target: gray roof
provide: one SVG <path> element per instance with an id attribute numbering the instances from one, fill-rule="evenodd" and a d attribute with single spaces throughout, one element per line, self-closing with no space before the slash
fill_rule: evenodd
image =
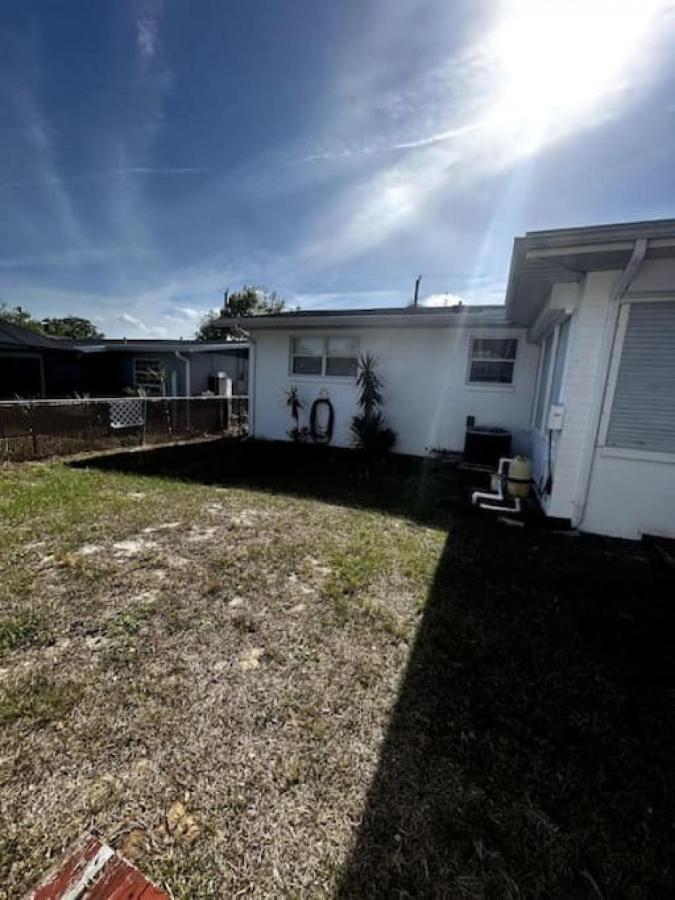
<path id="1" fill-rule="evenodd" d="M 80 351 L 86 353 L 100 353 L 109 351 L 122 352 L 137 352 L 172 353 L 176 352 L 187 353 L 228 352 L 248 349 L 249 345 L 247 341 L 188 341 L 157 339 L 102 339 L 77 342 L 75 347 Z"/>
<path id="2" fill-rule="evenodd" d="M 506 319 L 504 305 L 459 305 L 450 307 L 403 307 L 324 310 L 305 310 L 230 319 L 243 329 L 249 331 L 326 327 L 335 328 L 395 327 L 405 328 L 437 326 L 448 327 L 507 327 L 511 324 Z"/>
<path id="3" fill-rule="evenodd" d="M 546 301 L 553 283 L 577 282 L 582 280 L 588 272 L 604 270 L 623 270 L 631 257 L 636 241 L 642 237 L 648 240 L 647 258 L 651 259 L 675 256 L 675 219 L 659 220 L 528 232 L 523 236 L 515 237 L 506 295 L 506 312 L 510 320 L 527 325 L 534 319 Z"/>
<path id="4" fill-rule="evenodd" d="M 12 347 L 18 350 L 27 349 L 45 349 L 61 351 L 71 351 L 75 348 L 69 340 L 44 336 L 28 329 L 11 324 L 0 319 L 0 346 L 4 348 Z"/>

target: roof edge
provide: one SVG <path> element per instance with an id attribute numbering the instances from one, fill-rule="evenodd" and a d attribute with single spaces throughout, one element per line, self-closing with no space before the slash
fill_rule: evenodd
<path id="1" fill-rule="evenodd" d="M 506 319 L 504 304 L 494 305 L 466 305 L 450 307 L 414 308 L 409 307 L 380 309 L 376 308 L 345 310 L 307 310 L 269 315 L 243 317 L 227 320 L 248 331 L 318 327 L 423 327 L 435 326 L 510 327 L 514 325 Z"/>

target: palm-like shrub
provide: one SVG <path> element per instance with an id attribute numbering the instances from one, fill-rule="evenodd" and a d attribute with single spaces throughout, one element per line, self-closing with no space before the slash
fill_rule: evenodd
<path id="1" fill-rule="evenodd" d="M 297 386 L 291 386 L 287 391 L 285 395 L 285 401 L 288 409 L 293 420 L 294 424 L 288 433 L 292 440 L 297 442 L 302 439 L 302 431 L 299 423 L 300 417 L 300 413 L 304 406 L 299 394 Z"/>
<path id="2" fill-rule="evenodd" d="M 383 456 L 393 448 L 398 436 L 389 426 L 381 408 L 383 401 L 383 383 L 377 371 L 377 360 L 370 354 L 361 355 L 358 368 L 357 385 L 359 391 L 358 402 L 361 412 L 352 418 L 350 428 L 355 445 L 367 456 L 371 458 Z"/>

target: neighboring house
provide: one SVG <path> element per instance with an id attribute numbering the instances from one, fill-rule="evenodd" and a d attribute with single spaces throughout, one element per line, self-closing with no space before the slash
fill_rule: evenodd
<path id="1" fill-rule="evenodd" d="M 29 330 L 0 321 L 0 399 L 59 398 L 85 394 L 93 397 L 122 396 L 141 388 L 152 396 L 164 392 L 175 396 L 193 396 L 209 391 L 218 392 L 222 373 L 231 380 L 233 394 L 246 395 L 248 387 L 248 344 L 244 342 L 213 342 L 146 340 L 104 340 L 80 342 L 42 336 Z"/>
<path id="2" fill-rule="evenodd" d="M 48 396 L 64 396 L 76 390 L 79 382 L 80 372 L 77 355 L 69 341 L 42 336 L 28 329 L 22 328 L 0 320 L 0 399 L 31 398 L 40 398 Z"/>
<path id="3" fill-rule="evenodd" d="M 284 392 L 297 386 L 306 415 L 314 400 L 327 396 L 335 409 L 334 444 L 350 445 L 349 423 L 356 410 L 356 371 L 359 354 L 374 353 L 385 385 L 385 414 L 398 434 L 397 452 L 424 455 L 436 447 L 462 451 L 468 416 L 479 425 L 504 427 L 512 433 L 514 452 L 526 452 L 533 460 L 535 485 L 545 513 L 587 531 L 629 538 L 647 534 L 675 537 L 675 220 L 529 233 L 515 241 L 505 305 L 289 313 L 238 320 L 251 335 L 252 433 L 261 438 L 287 439 L 291 424 Z"/>
<path id="4" fill-rule="evenodd" d="M 83 379 L 90 394 L 98 396 L 114 396 L 141 389 L 154 396 L 165 392 L 174 396 L 193 396 L 209 391 L 217 392 L 218 376 L 221 372 L 231 380 L 233 394 L 247 394 L 248 382 L 248 344 L 244 342 L 211 342 L 156 340 L 126 340 L 122 339 L 85 342 L 75 344 L 83 359 Z"/>

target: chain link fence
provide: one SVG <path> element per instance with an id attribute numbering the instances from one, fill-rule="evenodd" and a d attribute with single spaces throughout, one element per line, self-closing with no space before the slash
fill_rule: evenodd
<path id="1" fill-rule="evenodd" d="M 91 451 L 225 435 L 242 438 L 248 431 L 248 396 L 205 397 L 139 397 L 65 400 L 32 400 L 0 401 L 0 460 L 21 461 Z"/>

